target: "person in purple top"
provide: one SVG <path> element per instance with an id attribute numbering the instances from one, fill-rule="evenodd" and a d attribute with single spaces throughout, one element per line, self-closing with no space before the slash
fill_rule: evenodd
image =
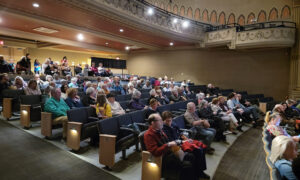
<path id="1" fill-rule="evenodd" d="M 140 91 L 136 90 L 134 90 L 132 94 L 132 99 L 129 104 L 129 107 L 132 109 L 139 110 L 141 110 L 147 107 L 140 101 L 141 93 Z"/>

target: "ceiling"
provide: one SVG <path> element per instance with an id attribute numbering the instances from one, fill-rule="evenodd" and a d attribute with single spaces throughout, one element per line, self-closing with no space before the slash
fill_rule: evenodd
<path id="1" fill-rule="evenodd" d="M 65 1 L 59 0 L 4 0 L 0 0 L 0 35 L 29 39 L 48 43 L 49 47 L 60 49 L 97 52 L 102 53 L 115 53 L 124 54 L 130 52 L 125 50 L 126 45 L 132 47 L 132 51 L 150 50 L 159 49 L 170 48 L 170 42 L 175 43 L 172 48 L 195 47 L 196 42 L 192 42 L 180 40 L 176 40 L 176 37 L 172 38 L 168 36 L 159 35 L 143 29 L 137 29 L 127 24 L 111 19 L 81 8 L 73 6 Z M 58 31 L 50 34 L 33 30 L 34 28 L 43 27 Z M 78 34 L 82 34 L 84 39 L 80 41 L 76 38 Z M 33 3 L 39 3 L 39 8 L 33 7 Z M 47 47 L 47 44 L 43 44 L 43 48 Z M 123 28 L 123 32 L 119 31 Z"/>

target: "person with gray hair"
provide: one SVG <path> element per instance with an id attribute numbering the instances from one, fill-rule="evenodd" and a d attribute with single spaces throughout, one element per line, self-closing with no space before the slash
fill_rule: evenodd
<path id="1" fill-rule="evenodd" d="M 151 89 L 149 92 L 150 96 L 147 101 L 147 104 L 150 104 L 150 100 L 153 99 L 159 100 L 158 99 L 158 95 L 155 90 L 156 89 Z M 158 101 L 158 106 L 160 106 L 161 105 Z"/>
<path id="2" fill-rule="evenodd" d="M 56 124 L 62 124 L 63 126 L 63 137 L 65 140 L 67 133 L 67 124 L 68 120 L 67 116 L 67 112 L 70 108 L 69 107 L 61 97 L 61 92 L 59 88 L 52 87 L 50 88 L 51 98 L 47 99 L 46 104 L 45 102 L 44 108 L 45 112 L 47 112 L 52 113 L 53 121 L 52 123 L 55 125 Z"/>
<path id="3" fill-rule="evenodd" d="M 148 107 L 144 105 L 140 100 L 141 95 L 140 91 L 136 90 L 134 92 L 133 90 L 132 97 L 132 98 L 129 104 L 129 107 L 132 109 L 137 110 L 141 110 L 146 108 Z"/>
<path id="4" fill-rule="evenodd" d="M 197 133 L 196 134 L 196 138 L 202 140 L 204 144 L 206 144 L 208 147 L 207 153 L 209 154 L 213 154 L 214 153 L 214 149 L 211 146 L 211 144 L 216 134 L 216 130 L 212 128 L 210 128 L 210 122 L 209 124 L 208 120 L 202 119 L 200 119 L 198 115 L 196 113 L 196 107 L 194 103 L 193 102 L 189 102 L 187 105 L 187 109 L 184 115 L 186 122 L 193 127 L 195 127 Z"/>
<path id="5" fill-rule="evenodd" d="M 75 77 L 71 78 L 71 83 L 69 83 L 69 87 L 72 88 L 78 88 L 77 80 L 79 80 Z"/>
<path id="6" fill-rule="evenodd" d="M 146 80 L 145 84 L 143 85 L 142 89 L 152 89 L 152 86 L 149 80 Z"/>
<path id="7" fill-rule="evenodd" d="M 297 179 L 295 175 L 292 170 L 292 162 L 297 156 L 297 146 L 295 142 L 294 142 L 292 138 L 285 136 L 278 136 L 273 139 L 271 149 L 270 161 L 274 164 L 276 168 L 279 172 L 282 179 L 294 180 L 298 180 Z"/>
<path id="8" fill-rule="evenodd" d="M 172 93 L 170 97 L 170 102 L 172 103 L 181 101 L 185 101 L 188 100 L 184 97 L 179 95 L 178 91 L 178 87 L 176 88 L 175 88 L 171 91 Z"/>
<path id="9" fill-rule="evenodd" d="M 96 103 L 96 93 L 97 91 L 92 87 L 88 87 L 86 90 L 85 95 L 83 95 L 81 99 L 81 104 L 82 102 L 83 106 L 88 107 L 86 106 L 95 105 Z"/>

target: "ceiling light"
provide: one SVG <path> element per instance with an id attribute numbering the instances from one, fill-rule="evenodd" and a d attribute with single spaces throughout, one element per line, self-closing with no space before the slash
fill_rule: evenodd
<path id="1" fill-rule="evenodd" d="M 182 24 L 182 26 L 183 28 L 187 28 L 189 25 L 189 21 L 185 20 Z"/>
<path id="2" fill-rule="evenodd" d="M 172 24 L 176 24 L 178 21 L 177 17 L 176 19 L 175 17 L 172 22 L 174 23 Z"/>
<path id="3" fill-rule="evenodd" d="M 172 46 L 175 44 L 172 42 L 170 42 L 169 45 Z"/>
<path id="4" fill-rule="evenodd" d="M 37 3 L 33 3 L 32 6 L 36 8 L 39 8 L 39 4 Z"/>
<path id="5" fill-rule="evenodd" d="M 130 50 L 130 48 L 131 47 L 127 46 L 126 45 L 125 50 L 129 51 L 127 50 Z"/>
<path id="6" fill-rule="evenodd" d="M 121 32 L 124 32 L 124 30 L 122 29 L 118 30 Z"/>
<path id="7" fill-rule="evenodd" d="M 147 14 L 151 16 L 152 14 L 153 16 L 154 12 L 153 8 L 149 8 L 147 11 Z"/>
<path id="8" fill-rule="evenodd" d="M 83 33 L 82 35 L 81 33 L 77 35 L 77 39 L 80 41 L 82 41 L 84 38 Z"/>

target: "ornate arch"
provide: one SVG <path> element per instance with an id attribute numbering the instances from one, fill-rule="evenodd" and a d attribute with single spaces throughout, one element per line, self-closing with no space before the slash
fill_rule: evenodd
<path id="1" fill-rule="evenodd" d="M 266 12 L 263 10 L 261 10 L 258 15 L 257 22 L 265 22 L 266 20 L 266 16 L 267 18 Z"/>
<path id="2" fill-rule="evenodd" d="M 195 11 L 194 16 L 195 21 L 196 20 L 200 20 L 201 16 L 200 18 L 200 10 L 198 7 Z"/>
<path id="3" fill-rule="evenodd" d="M 160 8 L 163 9 L 165 9 L 165 6 L 163 2 L 160 3 Z"/>
<path id="4" fill-rule="evenodd" d="M 187 17 L 191 19 L 193 19 L 193 11 L 191 7 L 189 7 L 187 11 Z"/>
<path id="5" fill-rule="evenodd" d="M 238 24 L 243 26 L 244 24 L 245 26 L 245 16 L 244 15 L 240 15 L 238 18 L 237 24 L 238 22 Z"/>
<path id="6" fill-rule="evenodd" d="M 273 21 L 278 19 L 278 10 L 276 8 L 272 8 L 270 11 L 268 19 L 269 21 Z"/>
<path id="7" fill-rule="evenodd" d="M 217 13 L 214 9 L 211 13 L 210 18 L 210 22 L 213 23 L 217 23 Z"/>
<path id="8" fill-rule="evenodd" d="M 219 14 L 218 23 L 224 25 L 226 24 L 226 20 L 225 13 L 223 11 Z"/>
<path id="9" fill-rule="evenodd" d="M 227 24 L 234 24 L 235 22 L 235 14 L 233 13 L 231 13 L 228 18 Z"/>
<path id="10" fill-rule="evenodd" d="M 178 7 L 179 6 L 175 5 L 173 7 L 173 12 L 174 14 L 178 14 Z"/>
<path id="11" fill-rule="evenodd" d="M 290 19 L 291 17 L 291 11 L 289 6 L 287 5 L 286 5 L 282 8 L 281 13 L 281 19 Z"/>
<path id="12" fill-rule="evenodd" d="M 209 18 L 208 13 L 208 11 L 209 10 L 205 9 L 202 14 L 202 19 L 204 22 L 208 22 Z"/>
<path id="13" fill-rule="evenodd" d="M 254 22 L 253 21 L 255 18 L 255 14 L 252 12 L 248 15 L 247 20 L 247 24 L 253 24 Z"/>
<path id="14" fill-rule="evenodd" d="M 185 7 L 183 6 L 181 6 L 180 11 L 180 16 L 185 16 Z"/>
<path id="15" fill-rule="evenodd" d="M 171 4 L 170 2 L 167 6 L 167 9 L 165 9 L 169 12 L 172 12 Z"/>

